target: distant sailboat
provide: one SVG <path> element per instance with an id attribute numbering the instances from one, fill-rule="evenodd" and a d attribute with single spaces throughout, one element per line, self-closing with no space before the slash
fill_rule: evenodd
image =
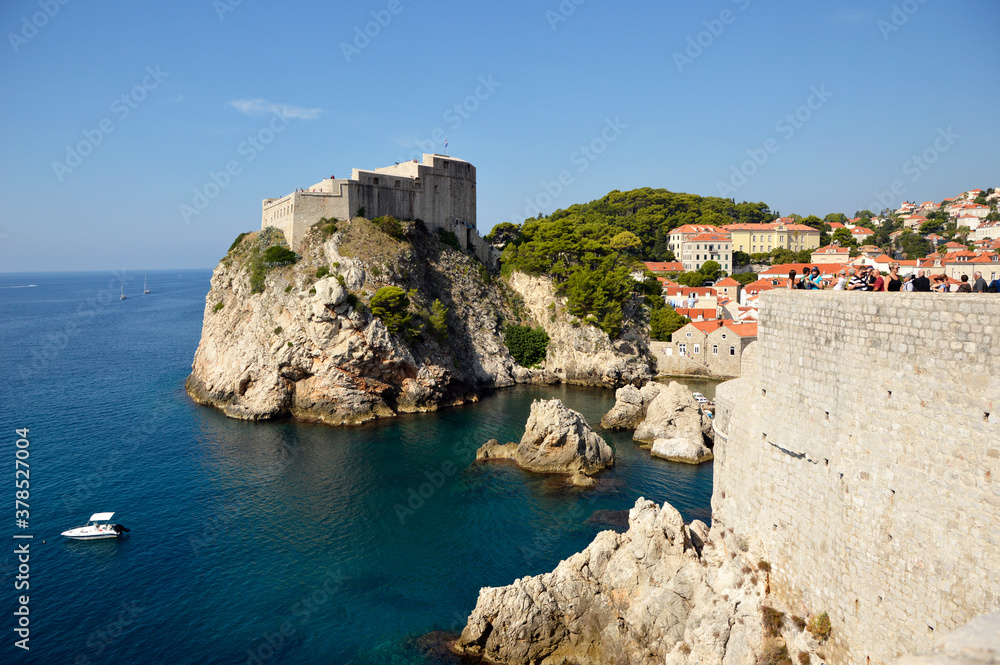
<path id="1" fill-rule="evenodd" d="M 143 294 L 149 294 L 150 292 L 146 285 L 146 276 L 144 273 L 144 283 Z"/>
<path id="2" fill-rule="evenodd" d="M 123 286 L 123 282 L 121 285 L 121 293 L 120 300 L 124 300 L 127 299 L 127 298 L 124 293 Z"/>

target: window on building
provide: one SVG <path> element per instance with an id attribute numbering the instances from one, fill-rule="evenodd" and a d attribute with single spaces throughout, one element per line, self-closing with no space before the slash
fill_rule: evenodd
<path id="1" fill-rule="evenodd" d="M 713 344 L 712 349 L 712 353 L 713 355 L 717 355 L 718 353 L 718 346 L 717 344 Z"/>
<path id="2" fill-rule="evenodd" d="M 686 337 L 691 339 L 692 333 L 688 332 L 687 334 L 686 332 Z"/>
<path id="3" fill-rule="evenodd" d="M 678 346 L 679 355 L 686 355 L 686 344 L 681 342 Z"/>
<path id="4" fill-rule="evenodd" d="M 727 335 L 726 333 L 722 333 L 721 336 L 722 339 L 727 339 Z"/>
<path id="5" fill-rule="evenodd" d="M 700 354 L 700 344 L 696 343 L 693 346 L 693 353 L 696 355 Z"/>
<path id="6" fill-rule="evenodd" d="M 730 354 L 731 356 L 735 356 L 736 355 L 735 352 L 736 351 L 735 346 L 730 346 Z"/>
<path id="7" fill-rule="evenodd" d="M 396 187 L 400 187 L 400 180 L 395 180 L 394 182 L 394 186 Z"/>
<path id="8" fill-rule="evenodd" d="M 772 236 L 770 235 L 768 235 L 768 241 L 769 243 L 772 242 Z"/>
<path id="9" fill-rule="evenodd" d="M 378 177 L 374 177 L 373 180 L 373 184 L 378 185 L 379 183 L 379 179 Z"/>

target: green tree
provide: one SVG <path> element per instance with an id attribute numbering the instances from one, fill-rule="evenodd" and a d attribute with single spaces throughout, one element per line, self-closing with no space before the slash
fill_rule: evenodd
<path id="1" fill-rule="evenodd" d="M 372 297 L 369 304 L 372 313 L 382 321 L 391 334 L 397 334 L 408 330 L 411 317 L 409 310 L 410 301 L 405 292 L 400 288 L 393 286 L 387 286 L 379 289 Z"/>
<path id="2" fill-rule="evenodd" d="M 849 229 L 843 228 L 837 228 L 832 235 L 831 242 L 837 243 L 842 247 L 855 247 L 857 244 Z"/>
<path id="3" fill-rule="evenodd" d="M 509 325 L 505 329 L 505 344 L 516 362 L 523 367 L 533 367 L 544 361 L 549 340 L 547 333 L 541 327 L 533 328 L 527 326 Z"/>
<path id="4" fill-rule="evenodd" d="M 670 341 L 670 336 L 672 333 L 690 322 L 690 319 L 679 314 L 671 307 L 665 306 L 652 312 L 650 316 L 650 338 L 655 341 Z"/>
<path id="5" fill-rule="evenodd" d="M 502 250 L 508 244 L 517 239 L 520 234 L 521 228 L 519 225 L 508 222 L 500 222 L 492 228 L 485 238 L 486 241 Z"/>
<path id="6" fill-rule="evenodd" d="M 448 330 L 447 319 L 448 309 L 443 305 L 439 299 L 435 299 L 432 304 L 430 317 L 428 322 L 438 339 L 443 340 L 447 339 L 448 335 Z"/>
<path id="7" fill-rule="evenodd" d="M 714 281 L 720 277 L 723 273 L 723 272 L 719 263 L 710 259 L 704 263 L 698 271 L 703 275 L 704 280 Z"/>
<path id="8" fill-rule="evenodd" d="M 751 258 L 750 254 L 738 250 L 733 252 L 733 263 L 734 267 L 743 267 L 751 265 Z"/>
<path id="9" fill-rule="evenodd" d="M 841 213 L 830 213 L 824 217 L 824 222 L 827 224 L 831 224 L 836 223 L 845 224 L 849 221 L 845 214 Z"/>
<path id="10" fill-rule="evenodd" d="M 745 286 L 757 280 L 759 275 L 755 272 L 747 272 L 731 275 L 732 278 L 741 284 Z"/>

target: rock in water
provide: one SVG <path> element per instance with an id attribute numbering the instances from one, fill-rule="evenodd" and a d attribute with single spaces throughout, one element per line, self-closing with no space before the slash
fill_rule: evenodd
<path id="1" fill-rule="evenodd" d="M 672 382 L 659 392 L 647 408 L 645 420 L 639 425 L 634 434 L 634 440 L 651 443 L 658 439 L 683 439 L 687 448 L 694 450 L 705 445 L 705 429 L 710 426 L 710 422 L 685 386 L 676 382 Z"/>
<path id="2" fill-rule="evenodd" d="M 660 383 L 649 381 L 640 390 L 630 384 L 616 390 L 616 405 L 602 418 L 601 425 L 607 429 L 635 429 L 639 426 L 646 416 L 648 406 L 665 386 Z"/>
<path id="3" fill-rule="evenodd" d="M 701 442 L 690 438 L 664 438 L 654 439 L 650 452 L 652 456 L 672 461 L 697 464 L 713 459 L 713 452 Z"/>
<path id="4" fill-rule="evenodd" d="M 614 455 L 607 443 L 591 429 L 581 414 L 564 406 L 559 399 L 547 400 L 535 400 L 532 405 L 525 432 L 519 444 L 500 445 L 495 439 L 488 442 L 477 451 L 477 459 L 492 459 L 509 458 L 514 460 L 524 469 L 539 473 L 552 473 L 589 476 L 614 464 Z M 574 484 L 580 484 L 580 478 Z"/>
<path id="5" fill-rule="evenodd" d="M 585 550 L 564 560 L 551 573 L 518 579 L 508 587 L 484 588 L 454 649 L 499 664 L 660 665 L 670 656 L 672 662 L 697 663 L 733 663 L 754 662 L 749 643 L 759 640 L 759 635 L 746 633 L 758 617 L 763 584 L 745 584 L 737 566 L 723 548 L 705 544 L 701 557 L 691 538 L 701 542 L 706 536 L 704 525 L 686 527 L 679 513 L 667 503 L 661 508 L 641 497 L 629 514 L 629 530 L 624 534 L 602 531 Z"/>

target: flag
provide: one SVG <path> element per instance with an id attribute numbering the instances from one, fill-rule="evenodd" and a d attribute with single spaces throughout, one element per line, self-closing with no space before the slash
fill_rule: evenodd
<path id="1" fill-rule="evenodd" d="M 444 143 L 444 146 L 446 152 L 447 150 L 448 144 L 448 140 L 446 139 Z"/>

